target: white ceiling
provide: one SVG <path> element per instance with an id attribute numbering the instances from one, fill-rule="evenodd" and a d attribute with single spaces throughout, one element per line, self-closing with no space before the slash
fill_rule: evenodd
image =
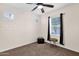
<path id="1" fill-rule="evenodd" d="M 6 5 L 17 8 L 18 9 L 22 11 L 26 11 L 24 12 L 29 11 L 31 12 L 31 11 L 36 5 L 35 4 L 31 4 L 19 3 L 7 3 L 4 5 Z M 45 13 L 56 10 L 57 9 L 61 8 L 70 4 L 66 3 L 50 3 L 55 6 L 54 7 L 54 8 L 43 7 L 45 11 Z M 32 12 L 40 15 L 42 14 L 41 10 L 37 9 L 34 11 Z"/>

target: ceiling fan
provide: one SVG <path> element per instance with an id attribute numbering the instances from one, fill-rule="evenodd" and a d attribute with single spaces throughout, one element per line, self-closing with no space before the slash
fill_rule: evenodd
<path id="1" fill-rule="evenodd" d="M 45 12 L 43 7 L 47 7 L 52 8 L 55 6 L 53 5 L 41 3 L 25 3 L 28 4 L 35 4 L 37 6 L 33 8 L 32 11 L 36 10 L 37 8 L 41 9 L 41 12 L 44 13 Z"/>

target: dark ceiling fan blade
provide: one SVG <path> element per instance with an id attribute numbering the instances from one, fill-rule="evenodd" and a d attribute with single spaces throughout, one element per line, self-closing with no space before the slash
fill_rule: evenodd
<path id="1" fill-rule="evenodd" d="M 33 11 L 39 7 L 37 5 L 36 7 L 31 10 Z"/>
<path id="2" fill-rule="evenodd" d="M 43 8 L 42 7 L 41 11 L 43 14 L 45 12 Z"/>
<path id="3" fill-rule="evenodd" d="M 53 5 L 47 4 L 39 3 L 35 4 L 37 5 L 41 5 L 46 7 L 50 7 L 53 8 L 55 6 Z"/>
<path id="4" fill-rule="evenodd" d="M 34 3 L 25 3 L 28 4 L 36 4 Z"/>
<path id="5" fill-rule="evenodd" d="M 41 4 L 44 6 L 53 8 L 55 6 L 53 5 L 45 4 Z"/>
<path id="6" fill-rule="evenodd" d="M 43 3 L 38 3 L 35 5 L 43 5 Z"/>

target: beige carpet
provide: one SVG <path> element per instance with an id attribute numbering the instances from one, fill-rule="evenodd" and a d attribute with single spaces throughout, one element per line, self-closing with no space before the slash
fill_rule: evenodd
<path id="1" fill-rule="evenodd" d="M 18 48 L 7 51 L 0 53 L 1 56 L 79 56 L 79 53 L 74 52 L 63 48 L 52 45 L 48 44 L 49 43 L 41 44 L 34 43 L 32 44 L 26 45 Z"/>

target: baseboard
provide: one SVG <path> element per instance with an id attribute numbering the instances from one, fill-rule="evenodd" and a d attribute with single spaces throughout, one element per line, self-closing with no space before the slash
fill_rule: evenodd
<path id="1" fill-rule="evenodd" d="M 75 50 L 72 49 L 59 44 L 56 44 L 56 45 L 65 49 L 73 51 L 79 53 L 79 51 Z M 54 44 L 47 41 L 46 42 L 47 43 L 52 44 Z"/>
<path id="2" fill-rule="evenodd" d="M 66 47 L 61 45 L 57 44 L 57 46 L 64 48 L 68 50 L 72 50 L 71 51 L 79 53 L 79 51 Z"/>
<path id="3" fill-rule="evenodd" d="M 30 42 L 25 44 L 18 45 L 14 47 L 8 48 L 0 51 L 0 53 L 7 51 L 14 49 L 27 45 L 37 42 L 35 40 L 34 42 Z"/>

